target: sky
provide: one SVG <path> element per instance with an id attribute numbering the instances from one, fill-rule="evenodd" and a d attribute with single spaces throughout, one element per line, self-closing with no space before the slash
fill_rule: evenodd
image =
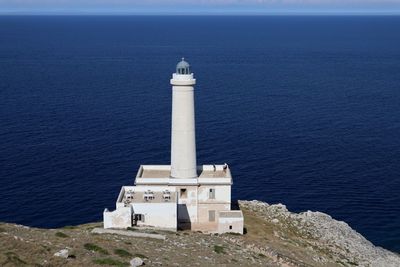
<path id="1" fill-rule="evenodd" d="M 400 14 L 400 0 L 0 0 L 0 14 L 23 14 L 27 13 L 38 14 L 113 14 L 202 14 L 290 14 L 395 14 Z"/>

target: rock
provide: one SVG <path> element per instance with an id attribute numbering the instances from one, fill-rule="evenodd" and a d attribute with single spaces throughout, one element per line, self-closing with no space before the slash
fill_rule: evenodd
<path id="1" fill-rule="evenodd" d="M 131 267 L 142 266 L 144 262 L 143 261 L 141 258 L 137 257 L 133 258 L 130 262 L 130 265 Z"/>
<path id="2" fill-rule="evenodd" d="M 281 204 L 271 205 L 263 203 L 259 201 L 239 201 L 240 206 L 255 212 L 260 216 L 271 221 L 273 224 L 282 221 L 283 225 L 288 224 L 293 226 L 292 230 L 296 232 L 300 240 L 313 245 L 308 247 L 312 252 L 314 247 L 322 249 L 337 263 L 371 267 L 376 266 L 395 267 L 400 266 L 400 257 L 394 253 L 379 247 L 375 246 L 361 235 L 350 227 L 347 223 L 333 219 L 330 215 L 320 212 L 307 211 L 302 213 L 295 213 L 288 211 L 285 205 Z M 313 258 L 315 262 L 323 262 L 327 260 L 321 255 L 317 255 Z M 277 231 L 273 231 L 274 236 L 279 237 L 284 236 L 284 228 L 282 235 Z"/>
<path id="3" fill-rule="evenodd" d="M 58 257 L 67 258 L 68 258 L 69 254 L 69 253 L 68 249 L 63 249 L 59 251 L 54 254 L 54 256 Z"/>

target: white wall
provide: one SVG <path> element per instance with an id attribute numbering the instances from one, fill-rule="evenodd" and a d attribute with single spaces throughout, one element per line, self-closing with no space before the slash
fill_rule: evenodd
<path id="1" fill-rule="evenodd" d="M 243 217 L 239 218 L 233 217 L 235 218 L 227 218 L 219 217 L 218 224 L 218 233 L 222 234 L 223 233 L 236 233 L 243 234 L 243 228 L 244 224 Z M 233 228 L 231 229 L 230 230 L 230 225 Z"/>
<path id="2" fill-rule="evenodd" d="M 144 214 L 144 222 L 137 222 L 137 226 L 149 226 L 167 229 L 172 229 L 177 230 L 177 205 L 175 202 L 161 203 L 156 203 L 147 202 L 143 203 L 132 203 L 133 211 L 134 214 Z"/>
<path id="3" fill-rule="evenodd" d="M 132 222 L 131 218 L 132 211 L 131 207 L 123 207 L 111 212 L 107 210 L 104 211 L 103 216 L 104 229 L 111 228 L 121 228 L 125 229 L 132 226 Z"/>
<path id="4" fill-rule="evenodd" d="M 200 203 L 208 202 L 219 203 L 230 203 L 231 201 L 231 186 L 229 185 L 202 185 L 199 187 L 198 194 L 198 199 Z M 209 190 L 211 189 L 215 189 L 215 199 L 209 199 Z"/>

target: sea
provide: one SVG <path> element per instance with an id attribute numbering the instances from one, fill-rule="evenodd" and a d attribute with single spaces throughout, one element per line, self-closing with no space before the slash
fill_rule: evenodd
<path id="1" fill-rule="evenodd" d="M 195 90 L 197 158 L 199 164 L 229 164 L 233 175 L 232 199 L 257 200 L 284 204 L 292 211 L 321 211 L 347 223 L 375 244 L 394 251 L 400 250 L 400 18 L 396 16 L 0 16 L 0 221 L 50 228 L 101 221 L 104 208 L 113 209 L 121 186 L 132 185 L 140 164 L 170 164 L 171 87 L 170 78 L 182 56 L 190 63 L 197 82 Z"/>

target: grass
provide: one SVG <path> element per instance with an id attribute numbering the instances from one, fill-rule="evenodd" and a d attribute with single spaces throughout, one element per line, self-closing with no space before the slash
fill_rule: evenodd
<path id="1" fill-rule="evenodd" d="M 7 258 L 7 261 L 3 264 L 10 263 L 15 264 L 17 266 L 25 265 L 27 264 L 26 262 L 19 258 L 17 254 L 13 252 L 6 252 L 5 254 Z"/>
<path id="2" fill-rule="evenodd" d="M 214 252 L 218 253 L 216 254 L 221 254 L 225 253 L 224 251 L 224 247 L 219 245 L 214 245 Z"/>
<path id="3" fill-rule="evenodd" d="M 101 254 L 105 255 L 109 255 L 108 251 L 94 244 L 90 243 L 86 243 L 85 245 L 84 243 L 84 248 L 90 251 L 99 252 Z"/>
<path id="4" fill-rule="evenodd" d="M 56 231 L 55 236 L 62 238 L 67 238 L 70 237 L 66 234 L 62 232 L 57 232 Z"/>
<path id="5" fill-rule="evenodd" d="M 51 251 L 51 248 L 47 247 L 46 245 L 40 244 L 41 247 L 47 251 Z"/>
<path id="6" fill-rule="evenodd" d="M 67 226 L 69 225 L 62 227 L 62 229 L 75 229 L 78 227 L 74 226 Z"/>
<path id="7" fill-rule="evenodd" d="M 225 234 L 236 236 L 241 236 L 241 234 L 240 233 L 232 232 L 228 232 Z"/>
<path id="8" fill-rule="evenodd" d="M 94 258 L 93 263 L 100 265 L 117 266 L 128 266 L 128 263 L 123 262 L 110 258 L 105 258 L 101 259 L 95 259 Z"/>
<path id="9" fill-rule="evenodd" d="M 114 253 L 117 255 L 121 257 L 132 257 L 132 254 L 129 252 L 123 249 L 116 249 L 115 248 Z"/>

